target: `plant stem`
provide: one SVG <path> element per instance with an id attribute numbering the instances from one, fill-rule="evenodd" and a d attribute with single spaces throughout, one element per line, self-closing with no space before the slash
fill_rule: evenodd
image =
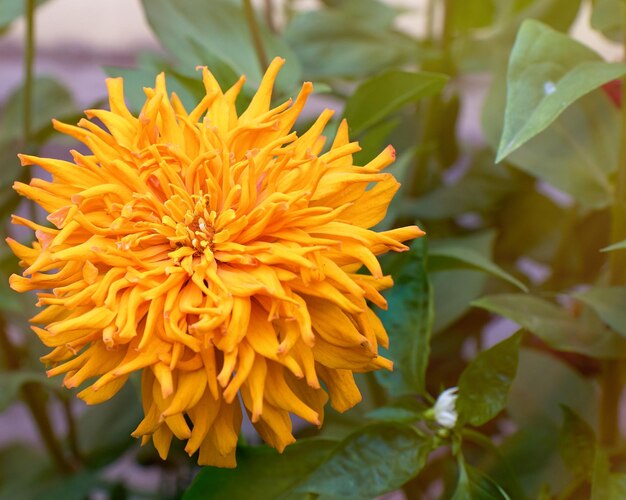
<path id="1" fill-rule="evenodd" d="M 67 436 L 70 449 L 76 461 L 82 462 L 83 457 L 78 444 L 78 436 L 76 422 L 73 412 L 70 399 L 67 397 L 61 397 L 60 399 L 64 410 L 67 426 Z"/>
<path id="2" fill-rule="evenodd" d="M 24 0 L 26 19 L 25 42 L 24 56 L 23 57 L 24 85 L 22 115 L 22 145 L 24 152 L 32 153 L 31 141 L 32 129 L 32 117 L 34 86 L 35 31 L 34 23 L 35 9 L 35 0 Z M 28 204 L 30 219 L 36 222 L 36 205 L 34 201 L 30 201 Z M 26 176 L 30 182 L 32 170 L 31 165 L 26 167 Z"/>
<path id="3" fill-rule="evenodd" d="M 274 17 L 273 0 L 264 0 L 265 9 L 264 7 L 266 23 L 268 27 L 273 34 L 278 32 Z"/>
<path id="4" fill-rule="evenodd" d="M 25 146 L 30 143 L 31 130 L 33 90 L 33 72 L 35 45 L 34 20 L 35 0 L 25 0 L 26 23 L 25 48 L 23 61 L 24 77 L 23 125 L 22 135 Z"/>
<path id="5" fill-rule="evenodd" d="M 617 446 L 619 439 L 619 414 L 621 397 L 623 390 L 621 367 L 622 363 L 618 360 L 605 360 L 603 364 L 600 384 L 601 388 L 600 403 L 600 441 L 610 447 Z M 621 128 L 619 158 L 614 198 L 612 208 L 611 241 L 618 242 L 626 239 L 626 77 L 622 82 Z M 623 286 L 626 282 L 626 252 L 620 251 L 610 252 L 608 267 L 610 285 Z M 623 44 L 626 52 L 626 33 L 625 31 Z M 626 8 L 623 21 L 626 27 Z"/>
<path id="6" fill-rule="evenodd" d="M 46 406 L 41 389 L 37 384 L 29 383 L 23 386 L 21 391 L 23 400 L 28 407 L 30 411 L 47 450 L 61 473 L 68 474 L 72 472 L 73 468 L 66 459 L 63 453 L 60 445 L 56 437 L 48 415 Z M 19 352 L 11 342 L 6 331 L 6 324 L 4 318 L 0 316 L 0 350 L 4 353 L 7 367 L 11 370 L 16 371 L 21 367 Z"/>
<path id="7" fill-rule="evenodd" d="M 243 4 L 246 21 L 248 25 L 253 44 L 262 72 L 264 72 L 268 68 L 269 62 L 262 39 L 260 29 L 251 0 L 242 0 Z"/>

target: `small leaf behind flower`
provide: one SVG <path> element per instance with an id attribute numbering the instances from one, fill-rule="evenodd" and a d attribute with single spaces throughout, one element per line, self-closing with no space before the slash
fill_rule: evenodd
<path id="1" fill-rule="evenodd" d="M 459 394 L 456 404 L 460 422 L 467 422 L 476 426 L 480 426 L 492 419 L 505 408 L 510 388 L 516 374 L 517 369 L 519 345 L 521 340 L 521 333 L 519 332 L 481 353 L 467 366 L 461 375 L 459 382 Z"/>
<path id="2" fill-rule="evenodd" d="M 589 475 L 593 467 L 596 444 L 596 439 L 593 430 L 584 420 L 568 407 L 562 405 L 563 419 L 564 420 L 559 442 L 559 450 L 564 463 L 575 475 Z"/>
<path id="3" fill-rule="evenodd" d="M 446 84 L 448 77 L 442 74 L 425 72 L 414 73 L 396 70 L 392 70 L 375 76 L 359 86 L 352 96 L 347 100 L 344 116 L 350 125 L 353 134 L 357 135 L 369 127 L 377 123 L 404 106 L 419 99 L 439 93 Z"/>
<path id="4" fill-rule="evenodd" d="M 0 373 L 0 412 L 9 407 L 20 395 L 20 392 L 23 386 L 31 383 L 38 384 L 52 388 L 58 388 L 58 383 L 47 378 L 44 372 L 28 371 L 4 371 Z"/>
<path id="5" fill-rule="evenodd" d="M 595 311 L 601 319 L 615 331 L 621 335 L 626 336 L 626 310 L 624 306 L 626 303 L 626 287 L 615 286 L 613 287 L 593 287 L 583 292 L 578 293 L 573 296 L 585 303 Z"/>
<path id="6" fill-rule="evenodd" d="M 457 484 L 452 500 L 508 500 L 510 497 L 494 480 L 481 471 L 465 463 L 465 461 L 461 455 L 458 461 L 459 473 Z"/>
<path id="7" fill-rule="evenodd" d="M 429 255 L 432 260 L 430 269 L 440 269 L 465 268 L 479 270 L 500 278 L 512 284 L 523 291 L 528 291 L 528 288 L 519 280 L 505 271 L 496 264 L 479 252 L 473 249 L 456 244 L 457 243 L 451 240 L 447 242 L 438 244 L 434 243 L 429 251 Z"/>
<path id="8" fill-rule="evenodd" d="M 540 297 L 526 294 L 502 294 L 483 297 L 472 302 L 473 306 L 482 308 L 510 319 L 539 337 L 553 347 L 559 350 L 579 353 L 598 358 L 618 358 L 626 355 L 626 340 L 618 334 L 603 326 L 601 321 L 591 311 L 582 311 L 592 313 L 576 316 L 563 308 L 551 302 Z"/>

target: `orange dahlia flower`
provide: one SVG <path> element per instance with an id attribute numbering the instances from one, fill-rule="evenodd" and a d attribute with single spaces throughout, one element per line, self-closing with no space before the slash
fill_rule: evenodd
<path id="1" fill-rule="evenodd" d="M 377 345 L 387 346 L 387 334 L 367 302 L 387 307 L 379 291 L 393 285 L 390 276 L 384 276 L 375 255 L 408 249 L 402 242 L 424 234 L 416 225 L 379 233 L 368 229 L 380 221 L 399 185 L 390 174 L 380 172 L 395 159 L 391 146 L 365 166 L 353 166 L 352 156 L 360 147 L 348 139 L 348 125 L 343 121 L 328 152 L 322 153 L 324 128 L 333 113 L 327 109 L 301 137 L 291 130 L 313 88 L 305 82 L 297 99 L 269 109 L 274 80 L 284 60 L 274 59 L 247 110 L 238 117 L 234 103 L 245 78 L 224 93 L 208 69 L 201 68 L 206 95 L 194 109 L 188 112 L 174 93 L 168 98 L 163 73 L 157 77 L 155 88 L 145 88 L 147 99 L 138 118 L 129 112 L 124 102 L 122 79 L 108 79 L 110 110 L 89 110 L 79 126 L 54 123 L 56 129 L 84 143 L 92 151 L 88 156 L 72 150 L 73 162 L 21 155 L 23 165 L 39 165 L 53 176 L 51 182 L 35 178 L 29 184 L 15 183 L 15 190 L 47 210 L 51 228 L 15 215 L 12 221 L 36 231 L 32 247 L 7 240 L 25 268 L 23 276 L 11 275 L 10 284 L 15 291 L 40 290 L 38 305 L 44 309 L 32 319 L 34 332 L 52 351 L 41 359 L 52 367 L 47 375 L 65 374 L 64 385 L 70 389 L 98 377 L 77 395 L 91 405 L 110 399 L 134 372 L 141 372 L 144 418 L 132 434 L 152 442 L 165 459 L 173 436 L 187 441 L 186 450 L 190 455 L 199 450 L 199 464 L 235 467 L 235 450 L 242 417 L 242 404 L 263 440 L 280 450 L 292 442 L 290 412 L 315 425 L 321 425 L 328 394 L 332 407 L 343 412 L 361 400 L 352 373 L 392 367 L 391 362 L 377 354 Z M 364 265 L 370 274 L 356 273 Z"/>

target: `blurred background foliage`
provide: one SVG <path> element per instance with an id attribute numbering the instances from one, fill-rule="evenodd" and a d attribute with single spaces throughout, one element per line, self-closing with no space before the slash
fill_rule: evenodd
<path id="1" fill-rule="evenodd" d="M 395 277 L 396 286 L 388 292 L 389 311 L 378 311 L 390 335 L 395 372 L 363 375 L 358 379 L 365 401 L 342 416 L 329 409 L 322 430 L 299 425 L 298 442 L 279 455 L 247 430 L 238 451 L 238 469 L 197 468 L 181 449 L 173 449 L 167 462 L 129 436 L 141 415 L 137 386 L 129 386 L 106 404 L 86 409 L 57 379 L 48 380 L 38 359 L 44 351 L 27 327 L 35 299 L 11 293 L 6 278 L 19 267 L 7 248 L 0 251 L 0 411 L 25 405 L 40 436 L 19 436 L 6 429 L 0 454 L 0 498 L 231 498 L 371 498 L 393 492 L 391 498 L 517 499 L 534 498 L 626 498 L 626 450 L 618 426 L 626 353 L 626 143 L 620 84 L 626 65 L 609 62 L 567 34 L 575 19 L 584 11 L 590 29 L 615 42 L 624 37 L 626 8 L 623 0 L 430 0 L 414 4 L 427 26 L 421 35 L 400 28 L 397 21 L 406 11 L 379 0 L 324 0 L 301 6 L 298 1 L 182 0 L 142 0 L 145 17 L 165 51 L 139 53 L 134 67 L 106 67 L 108 75 L 124 77 L 128 105 L 137 112 L 144 102 L 142 87 L 152 85 L 157 72 L 166 71 L 169 89 L 191 106 L 204 92 L 195 67 L 207 64 L 225 87 L 245 73 L 248 79 L 238 106 L 243 108 L 259 83 L 266 62 L 278 54 L 288 60 L 278 82 L 277 102 L 295 95 L 302 81 L 312 81 L 316 89 L 310 109 L 328 106 L 337 110 L 331 129 L 345 116 L 363 149 L 356 158 L 363 165 L 389 143 L 397 149 L 397 161 L 390 169 L 403 184 L 380 229 L 418 221 L 429 236 L 414 243 L 410 252 L 383 258 L 384 269 Z M 0 207 L 4 236 L 11 234 L 10 213 L 33 210 L 19 201 L 10 184 L 32 174 L 17 163 L 16 152 L 36 153 L 58 140 L 50 125 L 51 118 L 74 123 L 82 116 L 70 91 L 53 78 L 33 74 L 35 9 L 42 1 L 0 0 L 0 35 L 20 16 L 26 16 L 23 83 L 0 106 Z M 459 386 L 458 423 L 452 431 L 437 426 L 428 411 L 443 388 Z M 460 133 L 462 119 L 473 133 L 469 138 Z"/>

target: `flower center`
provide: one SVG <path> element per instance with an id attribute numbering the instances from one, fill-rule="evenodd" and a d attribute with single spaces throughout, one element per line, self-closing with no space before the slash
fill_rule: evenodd
<path id="1" fill-rule="evenodd" d="M 213 224 L 206 221 L 204 217 L 199 217 L 192 220 L 192 222 L 187 226 L 187 230 L 191 244 L 198 251 L 203 252 L 207 247 L 213 252 L 213 238 L 215 234 L 215 230 Z"/>

